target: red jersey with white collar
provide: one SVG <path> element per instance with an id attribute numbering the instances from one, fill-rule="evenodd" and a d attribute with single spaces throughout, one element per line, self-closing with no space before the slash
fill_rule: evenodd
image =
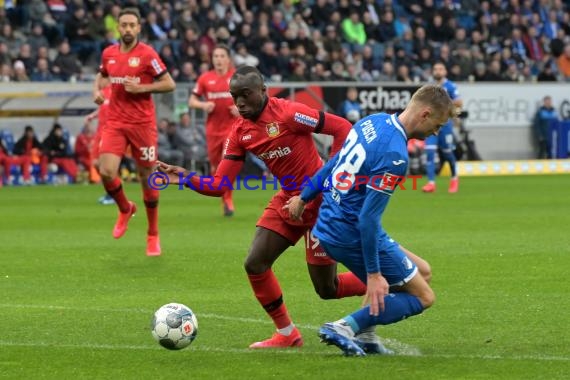
<path id="1" fill-rule="evenodd" d="M 140 84 L 149 84 L 166 72 L 166 67 L 152 47 L 139 41 L 132 50 L 126 53 L 120 51 L 120 43 L 107 47 L 102 54 L 102 61 L 99 69 L 103 77 L 109 77 L 112 88 L 112 93 L 109 106 L 108 119 L 109 123 L 155 125 L 155 109 L 151 93 L 133 94 L 126 92 L 123 84 L 126 77 L 134 77 Z"/>
<path id="2" fill-rule="evenodd" d="M 269 98 L 267 104 L 259 116 L 255 121 L 239 118 L 233 126 L 226 143 L 223 159 L 238 160 L 245 157 L 246 151 L 250 151 L 264 161 L 271 173 L 284 182 L 294 182 L 299 184 L 305 181 L 318 171 L 323 164 L 313 140 L 312 133 L 321 133 L 325 124 L 325 114 L 303 104 L 277 98 Z M 336 145 L 340 145 L 351 124 L 343 120 L 346 125 L 338 125 L 338 133 L 341 137 Z"/>

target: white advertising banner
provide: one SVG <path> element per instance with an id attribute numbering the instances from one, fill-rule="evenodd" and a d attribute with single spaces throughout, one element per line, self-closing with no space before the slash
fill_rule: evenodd
<path id="1" fill-rule="evenodd" d="M 544 96 L 548 95 L 552 97 L 554 106 L 562 118 L 570 119 L 570 84 L 557 83 L 553 84 L 502 83 L 482 84 L 458 83 L 459 92 L 464 102 L 463 109 L 469 112 L 467 122 L 468 128 L 489 127 L 529 127 L 538 108 L 541 104 Z"/>

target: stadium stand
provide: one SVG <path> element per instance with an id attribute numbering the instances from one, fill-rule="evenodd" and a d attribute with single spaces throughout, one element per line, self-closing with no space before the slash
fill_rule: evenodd
<path id="1" fill-rule="evenodd" d="M 292 79 L 329 80 L 339 76 L 346 80 L 371 81 L 389 78 L 395 73 L 409 71 L 411 80 L 424 81 L 430 78 L 426 63 L 438 58 L 447 63 L 453 81 L 507 81 L 566 80 L 570 78 L 570 25 L 569 0 L 492 0 L 488 1 L 460 0 L 366 0 L 360 1 L 296 0 L 234 1 L 222 0 L 156 1 L 53 1 L 30 0 L 4 3 L 0 11 L 0 79 L 4 82 L 37 80 L 42 81 L 67 81 L 90 80 L 96 71 L 101 49 L 117 41 L 115 17 L 120 6 L 133 5 L 139 7 L 144 17 L 142 39 L 154 45 L 177 81 L 193 81 L 209 64 L 209 54 L 215 44 L 224 43 L 240 54 L 239 62 L 257 62 L 262 73 L 275 81 L 287 81 Z M 407 80 L 399 74 L 395 80 Z"/>

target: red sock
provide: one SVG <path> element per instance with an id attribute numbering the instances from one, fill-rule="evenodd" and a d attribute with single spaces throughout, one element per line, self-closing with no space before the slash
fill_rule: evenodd
<path id="1" fill-rule="evenodd" d="M 108 194 L 114 199 L 121 213 L 126 213 L 130 210 L 130 206 L 125 194 L 123 190 L 121 181 L 117 176 L 110 181 L 103 181 L 103 185 Z"/>
<path id="2" fill-rule="evenodd" d="M 282 329 L 288 326 L 292 323 L 282 297 L 282 292 L 279 283 L 272 270 L 270 269 L 261 274 L 247 274 L 255 295 L 258 300 L 265 310 L 269 315 L 278 329 Z"/>
<path id="3" fill-rule="evenodd" d="M 337 275 L 338 281 L 336 298 L 341 298 L 353 296 L 360 296 L 366 294 L 367 287 L 358 277 L 351 272 L 345 272 Z"/>
<path id="4" fill-rule="evenodd" d="M 227 190 L 222 196 L 222 200 L 223 204 L 227 206 L 230 210 L 234 210 L 234 208 L 232 196 L 232 192 L 231 190 Z"/>
<path id="5" fill-rule="evenodd" d="M 143 197 L 146 210 L 147 217 L 148 223 L 148 228 L 147 235 L 158 235 L 158 207 L 159 191 L 154 189 L 143 189 Z"/>

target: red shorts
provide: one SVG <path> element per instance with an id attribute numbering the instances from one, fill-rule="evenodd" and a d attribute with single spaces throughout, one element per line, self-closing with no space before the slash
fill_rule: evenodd
<path id="1" fill-rule="evenodd" d="M 290 219 L 287 211 L 282 209 L 286 202 L 291 196 L 280 190 L 271 200 L 256 225 L 272 231 L 284 237 L 294 245 L 301 237 L 305 236 L 306 258 L 307 263 L 314 265 L 330 265 L 336 262 L 328 257 L 320 245 L 318 240 L 313 236 L 311 231 L 316 221 L 320 204 L 320 198 L 315 200 L 308 205 L 304 212 L 302 221 L 294 221 Z"/>
<path id="2" fill-rule="evenodd" d="M 207 150 L 208 158 L 210 165 L 214 168 L 218 168 L 219 164 L 223 157 L 224 145 L 227 139 L 227 136 L 207 136 L 206 140 L 207 142 Z"/>
<path id="3" fill-rule="evenodd" d="M 101 138 L 99 154 L 110 153 L 122 157 L 130 145 L 133 156 L 138 166 L 149 167 L 154 166 L 157 159 L 157 130 L 155 125 L 139 125 L 121 124 L 108 122 L 101 134 Z"/>

